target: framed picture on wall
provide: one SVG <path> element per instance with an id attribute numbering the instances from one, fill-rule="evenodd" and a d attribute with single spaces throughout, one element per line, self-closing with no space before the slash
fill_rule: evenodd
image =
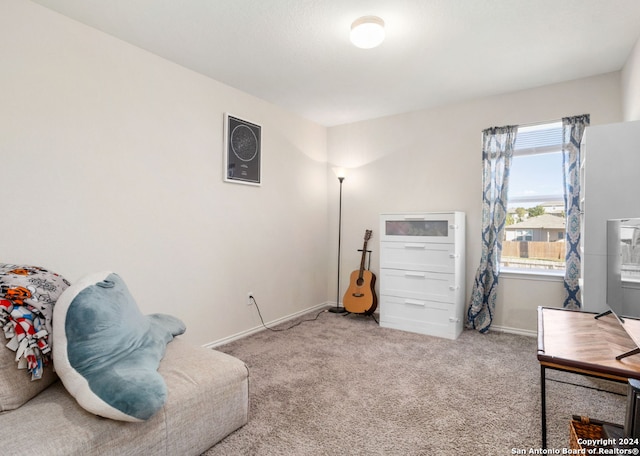
<path id="1" fill-rule="evenodd" d="M 261 185 L 261 127 L 258 125 L 239 118 L 225 112 L 224 117 L 224 180 L 228 182 L 239 183 L 253 185 Z"/>

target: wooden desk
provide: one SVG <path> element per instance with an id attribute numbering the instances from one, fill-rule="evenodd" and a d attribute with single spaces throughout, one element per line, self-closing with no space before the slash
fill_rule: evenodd
<path id="1" fill-rule="evenodd" d="M 613 315 L 609 315 L 596 319 L 594 313 L 568 310 L 556 308 L 538 307 L 538 358 L 541 368 L 541 403 L 542 447 L 546 448 L 547 443 L 546 426 L 546 369 L 552 369 L 627 383 L 629 378 L 640 379 L 640 355 L 634 355 L 616 361 L 615 357 L 637 347 Z M 635 321 L 631 324 L 640 324 Z"/>

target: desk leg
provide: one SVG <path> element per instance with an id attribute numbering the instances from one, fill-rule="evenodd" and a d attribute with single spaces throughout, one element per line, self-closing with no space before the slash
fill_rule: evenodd
<path id="1" fill-rule="evenodd" d="M 541 421 L 542 443 L 542 448 L 545 449 L 547 448 L 547 443 L 546 410 L 546 370 L 544 365 L 541 365 L 541 376 L 540 380 L 541 396 Z"/>

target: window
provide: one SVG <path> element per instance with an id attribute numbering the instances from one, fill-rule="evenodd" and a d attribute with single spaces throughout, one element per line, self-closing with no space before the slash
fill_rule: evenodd
<path id="1" fill-rule="evenodd" d="M 514 239 L 514 240 L 519 241 L 532 241 L 533 239 L 533 231 L 531 230 L 517 230 L 515 231 L 516 235 Z"/>
<path id="2" fill-rule="evenodd" d="M 509 177 L 508 214 L 501 258 L 501 267 L 506 271 L 529 270 L 555 272 L 564 271 L 565 265 L 565 225 L 562 156 L 562 122 L 555 122 L 519 127 Z"/>

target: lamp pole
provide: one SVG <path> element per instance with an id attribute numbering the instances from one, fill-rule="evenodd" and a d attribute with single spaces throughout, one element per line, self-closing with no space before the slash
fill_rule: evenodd
<path id="1" fill-rule="evenodd" d="M 340 307 L 339 303 L 340 291 L 340 264 L 341 242 L 341 224 L 342 202 L 342 184 L 344 179 L 344 175 L 339 175 L 338 178 L 340 184 L 339 197 L 339 209 L 338 232 L 338 252 L 337 275 L 337 283 L 336 302 L 336 306 L 329 309 L 330 312 L 335 313 L 345 313 L 346 311 L 344 307 Z"/>

